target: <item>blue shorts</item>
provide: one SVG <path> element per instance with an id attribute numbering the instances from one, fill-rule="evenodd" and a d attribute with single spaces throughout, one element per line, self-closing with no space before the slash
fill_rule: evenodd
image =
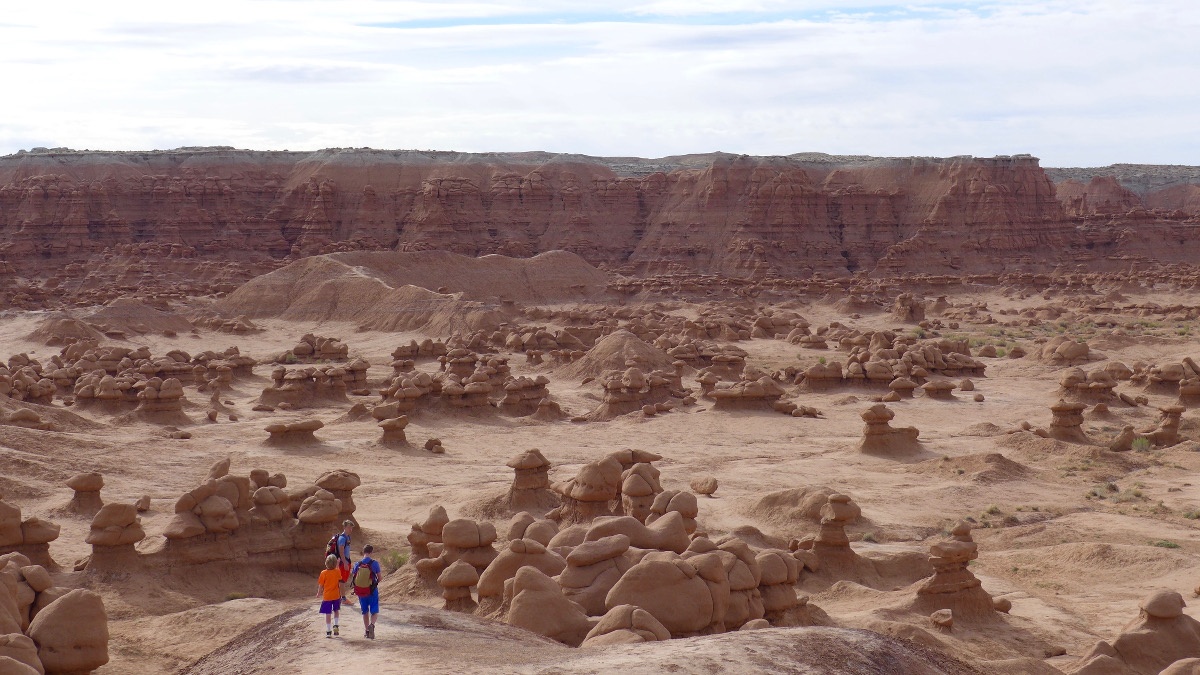
<path id="1" fill-rule="evenodd" d="M 331 601 L 322 601 L 319 611 L 320 614 L 330 614 L 340 611 L 341 599 L 336 599 Z"/>
<path id="2" fill-rule="evenodd" d="M 358 597 L 359 606 L 363 614 L 379 614 L 379 598 L 378 591 L 374 591 L 371 595 Z"/>

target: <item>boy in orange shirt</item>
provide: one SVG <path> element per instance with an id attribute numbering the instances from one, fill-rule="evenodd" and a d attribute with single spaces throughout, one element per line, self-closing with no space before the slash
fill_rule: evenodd
<path id="1" fill-rule="evenodd" d="M 325 615 L 326 631 L 326 638 L 339 635 L 339 618 L 341 599 L 341 592 L 340 588 L 341 574 L 338 568 L 338 557 L 330 554 L 326 559 L 325 564 L 326 569 L 320 573 L 318 580 L 318 589 L 317 594 L 322 600 L 319 613 Z"/>

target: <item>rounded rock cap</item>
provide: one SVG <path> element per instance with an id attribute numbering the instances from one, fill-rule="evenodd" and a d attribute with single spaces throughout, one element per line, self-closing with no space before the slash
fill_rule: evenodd
<path id="1" fill-rule="evenodd" d="M 1145 598 L 1140 604 L 1140 608 L 1149 616 L 1167 619 L 1180 617 L 1183 613 L 1183 609 L 1186 605 L 1181 595 L 1174 591 L 1161 590 L 1153 593 Z"/>

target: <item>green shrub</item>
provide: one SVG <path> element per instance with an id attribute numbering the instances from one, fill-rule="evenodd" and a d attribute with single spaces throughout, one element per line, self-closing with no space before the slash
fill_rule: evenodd
<path id="1" fill-rule="evenodd" d="M 386 572 L 392 573 L 406 564 L 409 558 L 409 553 L 401 551 L 390 551 L 381 556 L 381 564 Z"/>
<path id="2" fill-rule="evenodd" d="M 1149 450 L 1151 446 L 1150 439 L 1145 437 L 1138 437 L 1132 443 L 1132 450 L 1139 452 L 1145 452 Z"/>
<path id="3" fill-rule="evenodd" d="M 1180 548 L 1180 545 L 1174 542 L 1167 540 L 1159 540 L 1152 543 L 1153 546 L 1170 549 L 1176 549 Z"/>
<path id="4" fill-rule="evenodd" d="M 874 543 L 879 543 L 874 533 L 870 532 L 866 532 L 861 537 L 861 541 L 865 542 Z"/>
<path id="5" fill-rule="evenodd" d="M 230 592 L 225 598 L 226 601 L 238 600 L 247 598 L 250 596 L 246 593 L 242 592 Z"/>

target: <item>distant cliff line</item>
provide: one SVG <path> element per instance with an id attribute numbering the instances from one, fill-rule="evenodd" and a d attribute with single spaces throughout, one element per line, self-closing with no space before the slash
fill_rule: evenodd
<path id="1" fill-rule="evenodd" d="M 1041 269 L 1067 264 L 1098 269 L 1127 266 L 1127 260 L 1200 263 L 1200 255 L 1170 244 L 1195 233 L 1200 197 L 1184 166 L 1164 190 L 1138 184 L 1140 192 L 1097 170 L 1041 168 L 1035 156 L 923 158 L 840 157 L 815 153 L 762 157 L 713 153 L 649 159 L 546 153 L 461 153 L 444 151 L 333 149 L 310 152 L 240 150 L 218 147 L 154 151 L 81 151 L 38 149 L 0 158 L 0 255 L 11 262 L 29 258 L 82 258 L 120 245 L 153 243 L 183 247 L 200 256 L 254 253 L 274 257 L 315 253 L 350 241 L 356 247 L 447 250 L 470 255 L 497 253 L 525 257 L 556 248 L 576 252 L 590 262 L 633 273 L 694 271 L 738 276 L 979 271 Z M 1163 171 L 1134 168 L 1121 175 L 1165 180 Z"/>

